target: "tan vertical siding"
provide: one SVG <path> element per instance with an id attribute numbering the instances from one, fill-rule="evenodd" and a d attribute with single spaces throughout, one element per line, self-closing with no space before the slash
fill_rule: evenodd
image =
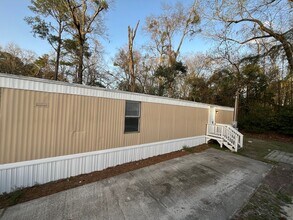
<path id="1" fill-rule="evenodd" d="M 208 122 L 209 113 L 208 109 L 198 108 L 196 108 L 196 115 L 195 119 L 197 123 L 196 122 L 195 132 L 195 136 L 200 135 L 204 135 L 206 132 L 206 126 Z"/>
<path id="2" fill-rule="evenodd" d="M 196 117 L 197 113 L 197 109 L 195 108 L 190 108 L 186 114 L 186 122 L 187 136 L 193 136 L 197 135 L 196 127 L 201 126 L 200 122 L 198 121 Z M 205 111 L 207 112 L 206 108 Z M 202 116 L 205 117 L 205 116 L 206 115 Z M 204 134 L 203 132 L 202 134 Z"/>
<path id="3" fill-rule="evenodd" d="M 4 136 L 1 139 L 1 161 L 8 161 L 6 160 L 18 161 L 23 160 L 24 157 L 29 154 L 31 159 L 41 158 L 44 154 L 49 157 L 55 155 L 53 142 L 54 140 L 54 130 L 51 129 L 55 121 L 54 110 L 54 105 L 48 105 L 48 103 L 53 103 L 54 96 L 49 95 L 45 93 L 39 93 L 27 91 L 19 91 L 4 89 L 3 88 L 1 114 L 1 136 Z"/>
<path id="4" fill-rule="evenodd" d="M 143 102 L 141 104 L 140 132 L 134 133 L 124 133 L 125 100 L 110 99 L 104 98 L 81 96 L 69 94 L 62 94 L 13 89 L 0 88 L 1 93 L 0 100 L 0 163 L 6 163 L 72 154 L 126 146 L 201 135 L 205 135 L 205 129 L 208 118 L 208 109 L 155 103 Z M 228 117 L 223 113 L 224 121 Z"/>
<path id="5" fill-rule="evenodd" d="M 216 117 L 216 123 L 227 124 L 232 124 L 233 120 L 233 111 L 217 110 Z"/>
<path id="6" fill-rule="evenodd" d="M 187 135 L 186 126 L 187 121 L 186 117 L 186 113 L 188 108 L 183 107 L 179 106 L 175 106 L 175 107 L 171 109 L 173 110 L 172 115 L 174 119 L 173 119 L 172 129 L 171 138 L 169 139 L 175 139 L 183 137 Z"/>
<path id="7" fill-rule="evenodd" d="M 160 140 L 160 120 L 161 106 L 160 104 L 150 103 L 141 103 L 141 122 L 140 126 L 141 142 L 146 143 L 152 142 L 156 142 Z"/>
<path id="8" fill-rule="evenodd" d="M 174 107 L 172 108 L 167 108 L 170 106 L 166 105 L 160 105 L 160 113 L 159 130 L 159 139 L 161 140 L 165 140 L 172 139 L 173 127 L 174 121 L 173 123 L 174 118 L 173 115 L 173 111 Z"/>

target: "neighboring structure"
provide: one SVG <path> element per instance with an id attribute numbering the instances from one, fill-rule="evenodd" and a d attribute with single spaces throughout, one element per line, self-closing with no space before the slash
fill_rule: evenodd
<path id="1" fill-rule="evenodd" d="M 0 193 L 9 192 L 20 187 L 25 187 L 104 169 L 116 165 L 178 150 L 185 146 L 196 146 L 206 142 L 207 124 L 212 123 L 232 124 L 233 118 L 233 108 L 218 106 L 135 93 L 116 91 L 80 85 L 26 77 L 0 74 Z"/>

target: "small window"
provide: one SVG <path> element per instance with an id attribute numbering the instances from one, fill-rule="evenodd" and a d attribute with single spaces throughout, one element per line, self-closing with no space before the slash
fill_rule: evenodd
<path id="1" fill-rule="evenodd" d="M 139 131 L 140 117 L 140 102 L 128 101 L 126 101 L 125 114 L 125 127 L 124 131 L 127 132 L 137 132 Z"/>

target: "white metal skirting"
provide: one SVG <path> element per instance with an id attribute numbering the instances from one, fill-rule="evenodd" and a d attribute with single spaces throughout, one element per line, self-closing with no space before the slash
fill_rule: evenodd
<path id="1" fill-rule="evenodd" d="M 193 137 L 145 144 L 98 151 L 50 158 L 13 163 L 0 165 L 0 194 L 11 192 L 19 188 L 29 187 L 38 184 L 42 184 L 53 181 L 92 172 L 101 170 L 121 164 L 171 152 L 179 150 L 184 146 L 196 146 L 205 143 L 205 135 Z"/>

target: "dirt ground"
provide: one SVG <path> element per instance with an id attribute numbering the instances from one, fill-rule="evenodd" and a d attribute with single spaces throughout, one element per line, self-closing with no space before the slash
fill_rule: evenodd
<path id="1" fill-rule="evenodd" d="M 118 175 L 130 171 L 162 162 L 168 160 L 186 155 L 190 153 L 197 153 L 205 150 L 209 148 L 209 146 L 205 144 L 192 148 L 185 148 L 182 150 L 141 160 L 120 165 L 113 167 L 100 171 L 93 172 L 89 174 L 85 174 L 56 181 L 19 190 L 8 194 L 0 195 L 0 209 L 8 207 L 16 204 L 21 203 L 56 193 L 65 190 L 80 186 Z"/>

